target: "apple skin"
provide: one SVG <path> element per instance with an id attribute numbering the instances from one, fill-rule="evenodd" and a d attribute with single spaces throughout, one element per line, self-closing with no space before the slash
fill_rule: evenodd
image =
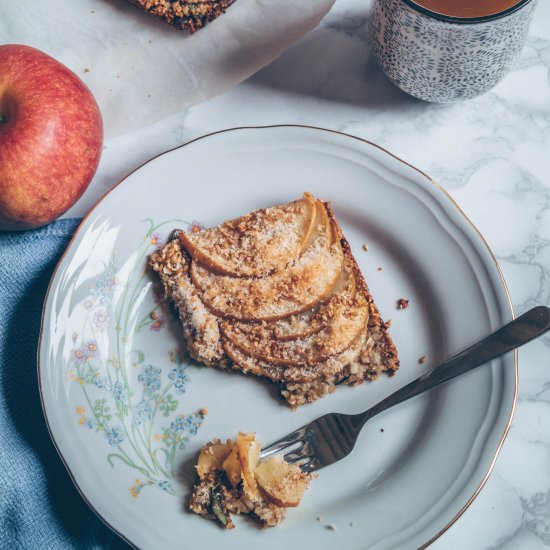
<path id="1" fill-rule="evenodd" d="M 57 218 L 77 201 L 89 184 L 97 169 L 103 145 L 103 123 L 99 108 L 91 92 L 73 72 L 50 56 L 29 46 L 10 44 L 0 46 L 0 230 L 21 230 L 41 226 Z"/>

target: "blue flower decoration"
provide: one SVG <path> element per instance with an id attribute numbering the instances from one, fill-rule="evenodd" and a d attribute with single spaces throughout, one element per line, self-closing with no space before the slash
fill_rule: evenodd
<path id="1" fill-rule="evenodd" d="M 170 427 L 173 432 L 185 431 L 188 425 L 188 419 L 183 416 L 179 416 L 172 422 Z"/>
<path id="2" fill-rule="evenodd" d="M 171 487 L 168 481 L 166 480 L 156 480 L 155 485 L 160 489 L 164 491 L 170 491 L 171 489 Z"/>
<path id="3" fill-rule="evenodd" d="M 170 430 L 174 433 L 181 432 L 186 432 L 190 435 L 196 435 L 199 427 L 202 422 L 202 417 L 199 417 L 196 413 L 186 416 L 179 416 L 172 422 L 170 426 Z"/>
<path id="4" fill-rule="evenodd" d="M 107 438 L 108 442 L 111 446 L 118 446 L 123 442 L 125 438 L 123 432 L 123 428 L 119 425 L 105 431 L 105 437 Z"/>
<path id="5" fill-rule="evenodd" d="M 113 395 L 116 401 L 121 401 L 119 402 L 125 403 L 128 399 L 128 391 L 127 389 L 121 382 L 117 381 L 114 386 L 113 391 Z"/>
<path id="6" fill-rule="evenodd" d="M 96 387 L 100 389 L 104 388 L 108 390 L 106 391 L 111 391 L 111 384 L 107 376 L 100 376 L 98 372 L 97 375 L 93 378 L 93 382 Z"/>
<path id="7" fill-rule="evenodd" d="M 139 425 L 151 419 L 153 412 L 154 405 L 152 400 L 142 400 L 135 406 L 134 413 L 133 422 L 135 425 Z"/>
<path id="8" fill-rule="evenodd" d="M 188 381 L 190 380 L 186 373 L 186 366 L 181 365 L 171 370 L 168 376 L 174 383 L 175 388 L 177 393 L 185 393 L 185 387 Z"/>
<path id="9" fill-rule="evenodd" d="M 161 382 L 160 377 L 161 369 L 152 365 L 148 365 L 144 370 L 138 377 L 138 381 L 145 386 L 145 390 L 149 395 L 159 390 L 161 386 Z"/>
<path id="10" fill-rule="evenodd" d="M 96 429 L 98 425 L 97 421 L 93 418 L 89 418 L 91 419 L 87 419 L 85 424 L 87 428 L 92 429 Z"/>

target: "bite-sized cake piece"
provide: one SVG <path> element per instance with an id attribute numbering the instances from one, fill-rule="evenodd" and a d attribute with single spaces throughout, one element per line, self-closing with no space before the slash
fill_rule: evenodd
<path id="1" fill-rule="evenodd" d="M 179 29 L 194 32 L 200 29 L 209 22 L 223 14 L 225 11 L 235 0 L 128 0 L 133 4 L 141 8 L 146 12 L 163 20 Z"/>
<path id="2" fill-rule="evenodd" d="M 293 408 L 333 392 L 338 384 L 356 385 L 376 378 L 383 372 L 393 373 L 399 366 L 396 350 L 355 260 L 329 205 L 306 193 L 302 199 L 283 205 L 256 211 L 212 229 L 176 233 L 169 243 L 150 257 L 150 265 L 159 275 L 164 287 L 166 298 L 177 308 L 190 355 L 206 365 L 258 375 L 280 384 L 282 394 Z"/>
<path id="3" fill-rule="evenodd" d="M 216 520 L 226 529 L 234 528 L 231 514 L 244 514 L 248 515 L 265 527 L 272 527 L 284 520 L 287 508 L 298 506 L 314 475 L 302 472 L 298 466 L 288 464 L 280 455 L 269 458 L 260 463 L 260 453 L 261 447 L 254 433 L 239 433 L 235 442 L 229 439 L 225 444 L 216 439 L 203 447 L 199 456 L 197 466 L 198 479 L 189 502 L 190 510 L 209 519 Z"/>

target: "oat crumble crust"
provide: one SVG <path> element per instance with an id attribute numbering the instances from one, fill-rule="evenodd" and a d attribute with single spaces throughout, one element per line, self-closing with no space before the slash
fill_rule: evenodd
<path id="1" fill-rule="evenodd" d="M 133 4 L 139 7 L 148 13 L 165 21 L 180 30 L 187 30 L 193 33 L 205 26 L 208 23 L 223 14 L 226 10 L 235 0 L 128 0 Z"/>
<path id="2" fill-rule="evenodd" d="M 318 201 L 332 230 L 332 244 L 324 242 L 320 224 L 299 258 L 266 277 L 233 277 L 218 273 L 198 264 L 185 247 L 177 233 L 165 246 L 150 257 L 150 266 L 161 278 L 167 300 L 173 304 L 178 313 L 189 352 L 194 359 L 210 367 L 240 371 L 261 376 L 280 384 L 281 393 L 293 409 L 334 392 L 339 384 L 358 385 L 367 380 L 376 380 L 383 372 L 392 376 L 399 367 L 397 352 L 382 318 L 329 204 Z M 307 269 L 300 271 L 296 266 L 308 264 L 303 258 L 309 258 L 315 266 L 315 278 L 311 279 L 314 288 L 310 295 L 308 289 L 310 273 Z M 267 283 L 268 279 L 281 282 L 274 292 Z M 332 295 L 323 284 L 323 277 L 330 279 Z M 285 281 L 284 273 L 297 273 L 296 278 Z M 322 271 L 316 259 L 325 253 Z M 194 273 L 201 271 L 200 286 Z M 335 268 L 340 275 L 333 282 Z M 324 293 L 322 299 L 314 300 L 320 292 Z M 253 318 L 256 312 L 262 313 L 262 318 Z M 294 304 L 294 311 L 288 312 L 289 304 Z"/>
<path id="3" fill-rule="evenodd" d="M 231 519 L 231 514 L 240 515 L 248 515 L 264 527 L 274 527 L 283 521 L 286 516 L 287 508 L 277 506 L 263 499 L 255 501 L 247 500 L 243 494 L 242 487 L 231 488 L 222 472 L 216 472 L 199 481 L 195 486 L 194 491 L 189 501 L 189 510 L 210 520 L 219 520 L 218 516 L 212 511 L 214 502 L 219 502 L 222 510 L 227 518 L 227 523 L 222 526 L 226 529 L 232 529 L 236 526 Z"/>

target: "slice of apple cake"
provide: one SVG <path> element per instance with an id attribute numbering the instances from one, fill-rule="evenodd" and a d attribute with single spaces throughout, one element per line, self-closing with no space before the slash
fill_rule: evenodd
<path id="1" fill-rule="evenodd" d="M 240 433 L 234 443 L 230 438 L 225 444 L 217 439 L 205 445 L 201 450 L 196 468 L 199 478 L 189 502 L 190 510 L 208 519 L 216 520 L 226 529 L 234 528 L 232 514 L 244 514 L 248 515 L 265 527 L 272 527 L 284 520 L 288 508 L 298 506 L 311 480 L 316 475 L 302 472 L 298 466 L 289 464 L 279 455 L 260 462 L 261 447 L 254 433 Z"/>
<path id="2" fill-rule="evenodd" d="M 383 371 L 392 374 L 399 366 L 396 350 L 355 260 L 329 205 L 306 193 L 302 199 L 283 205 L 256 211 L 211 229 L 187 232 L 177 231 L 166 246 L 151 256 L 150 265 L 160 276 L 167 298 L 177 309 L 190 355 L 208 366 L 236 370 L 261 376 L 280 384 L 282 394 L 293 408 L 333 392 L 338 384 L 358 385 L 366 379 L 375 380 Z"/>
<path id="3" fill-rule="evenodd" d="M 209 22 L 223 14 L 226 10 L 235 0 L 128 0 L 133 4 L 141 8 L 147 13 L 159 18 L 181 30 L 187 30 L 193 33 L 203 27 Z"/>

